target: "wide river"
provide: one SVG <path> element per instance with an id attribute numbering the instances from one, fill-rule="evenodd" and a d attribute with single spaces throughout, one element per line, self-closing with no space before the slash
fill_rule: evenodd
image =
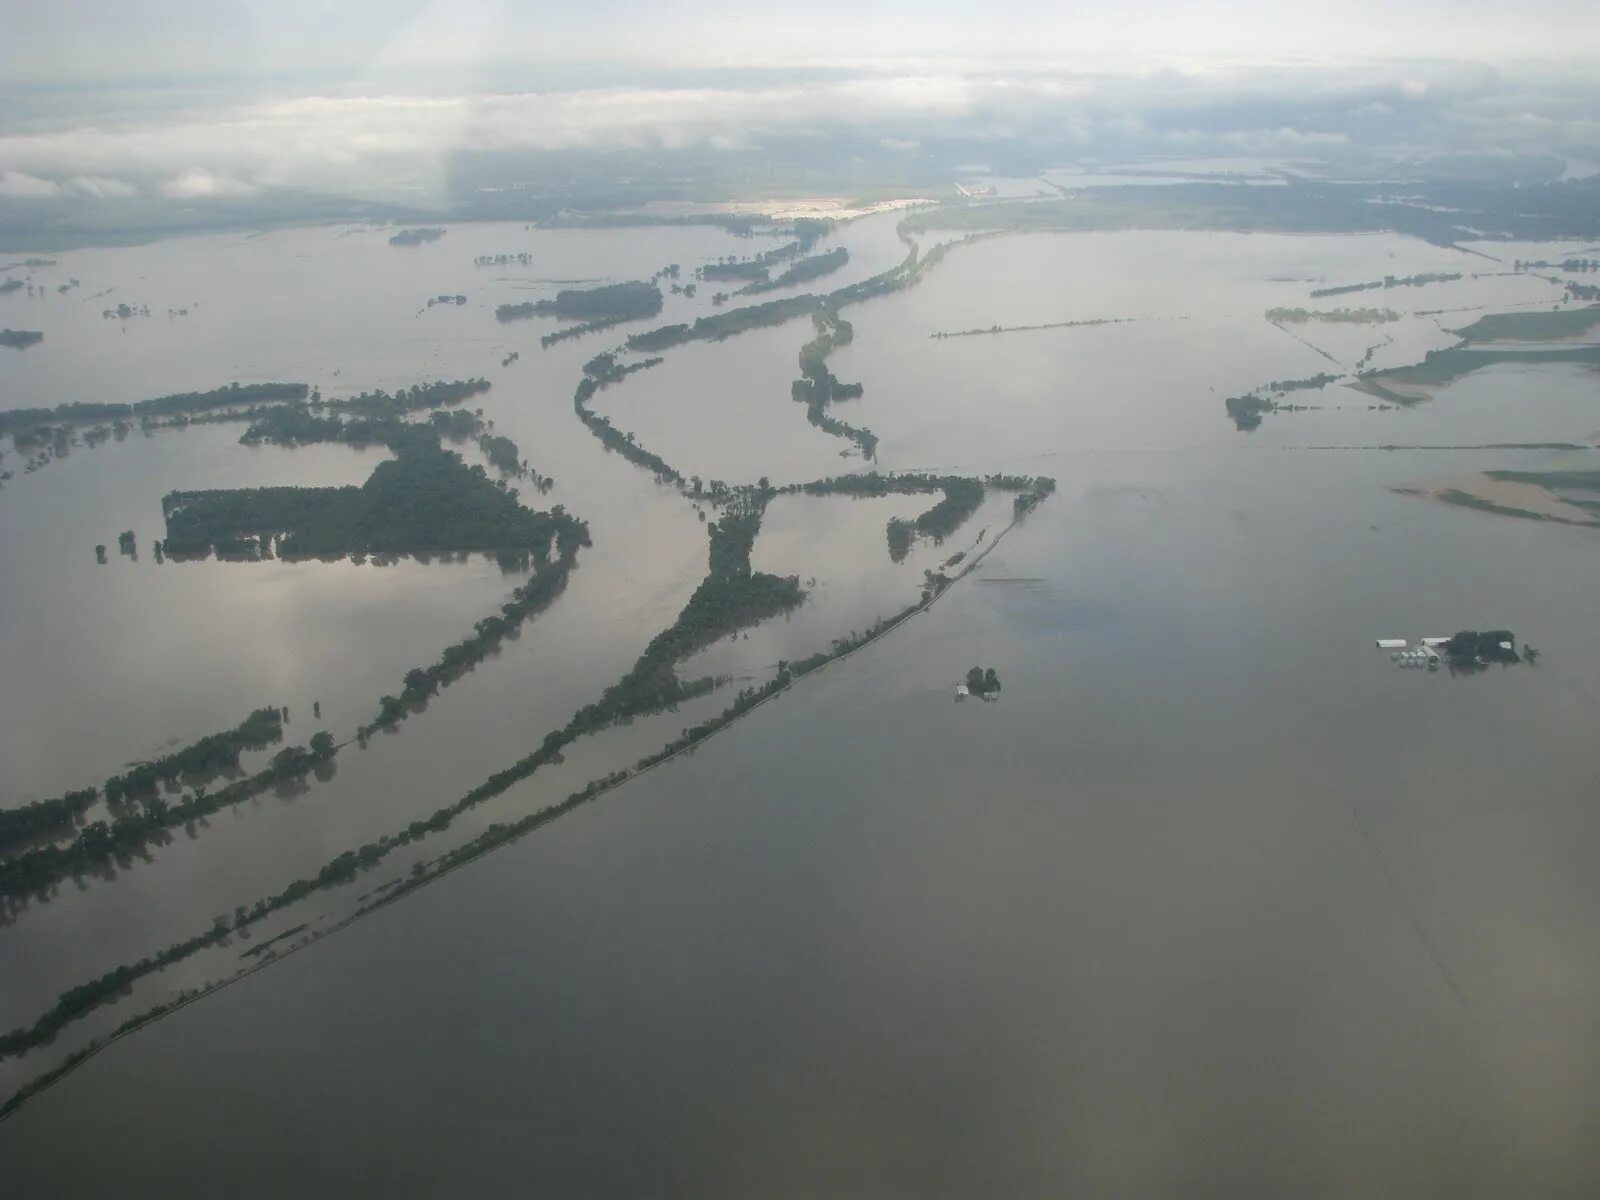
<path id="1" fill-rule="evenodd" d="M 829 366 L 867 391 L 839 413 L 879 433 L 884 467 L 1049 473 L 1061 486 L 927 614 L 800 684 L 701 748 L 102 1052 L 0 1126 L 0 1175 L 9 1194 L 909 1196 L 1592 1196 L 1600 1182 L 1600 846 L 1596 531 L 1493 517 L 1392 491 L 1489 468 L 1588 465 L 1587 451 L 1348 448 L 1589 439 L 1600 425 L 1592 376 L 1566 368 L 1478 373 L 1409 411 L 1371 411 L 1366 395 L 1331 387 L 1246 435 L 1225 418 L 1222 397 L 1273 380 L 1348 369 L 1372 345 L 1402 363 L 1450 340 L 1425 309 L 1546 302 L 1541 285 L 1462 254 L 1392 238 L 1124 234 L 1006 238 L 959 249 L 912 290 L 848 310 L 857 338 Z M 7 801 L 89 783 L 166 738 L 210 732 L 262 703 L 338 697 L 342 734 L 372 697 L 510 590 L 490 566 L 149 565 L 160 490 L 225 470 L 244 481 L 358 482 L 374 460 L 334 447 L 248 453 L 212 429 L 83 451 L 5 485 L 0 506 L 8 605 L 32 604 L 0 650 L 38 678 L 3 683 L 5 710 L 43 749 L 8 731 Z M 586 339 L 546 352 L 498 327 L 475 306 L 406 320 L 463 323 L 408 374 L 350 355 L 347 389 L 485 372 L 491 415 L 595 532 L 567 594 L 510 649 L 295 803 L 268 802 L 122 873 L 30 907 L 0 932 L 0 1025 L 31 1018 L 62 988 L 191 933 L 333 852 L 425 813 L 512 760 L 623 669 L 696 584 L 705 548 L 691 507 L 588 439 L 569 406 Z M 596 403 L 683 471 L 788 482 L 858 468 L 786 396 L 807 328 L 793 324 L 681 350 Z M 842 634 L 914 598 L 927 555 L 890 570 L 881 526 L 917 503 L 780 500 L 770 509 L 755 565 L 817 578 L 813 601 Z M 1388 328 L 1294 339 L 1260 317 L 1315 287 L 1445 268 L 1487 275 L 1380 301 L 1406 313 Z M 1542 662 L 1465 677 L 1397 669 L 1372 641 L 1500 626 L 1545 649 Z M 751 247 L 703 230 L 618 233 L 604 265 L 569 275 L 625 277 Z M 755 631 L 713 669 L 750 669 L 827 643 L 828 622 L 806 610 Z M 116 499 L 83 500 L 94 464 L 140 502 L 141 561 L 95 566 L 90 548 L 128 526 Z M 438 263 L 563 235 L 455 227 L 417 261 Z M 330 382 L 338 338 L 302 366 L 275 337 L 247 376 Z M 852 280 L 899 260 L 892 222 L 849 227 Z M 157 612 L 197 630 L 193 665 L 173 642 L 119 650 Z M 1000 702 L 952 704 L 953 686 L 975 662 L 1004 681 Z M 940 340 L 932 332 L 1114 317 L 1124 324 Z M 225 347 L 202 369 L 116 399 L 226 381 Z M 33 404 L 76 395 L 29 356 Z M 220 253 L 199 239 L 103 256 Z M 942 553 L 1007 519 L 1004 507 L 976 515 Z M 248 622 L 231 659 L 217 605 Z M 406 302 L 459 286 L 420 271 Z M 27 638 L 48 621 L 68 630 L 45 656 Z M 548 802 L 519 784 L 504 806 Z M 324 231 L 278 236 L 343 246 Z M 494 366 L 513 347 L 529 371 Z M 650 725 L 618 760 L 650 748 Z M 74 388 L 98 376 L 62 365 Z"/>

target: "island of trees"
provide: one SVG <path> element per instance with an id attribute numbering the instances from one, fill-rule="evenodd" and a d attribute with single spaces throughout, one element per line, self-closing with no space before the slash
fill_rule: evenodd
<path id="1" fill-rule="evenodd" d="M 442 448 L 431 428 L 410 425 L 389 441 L 396 458 L 380 464 L 362 486 L 325 488 L 286 487 L 170 492 L 162 501 L 167 527 L 164 552 L 175 560 L 206 556 L 214 551 L 220 558 L 249 560 L 266 557 L 333 559 L 354 555 L 481 551 L 493 554 L 524 552 L 544 558 L 553 539 L 570 528 L 571 518 L 526 510 L 503 482 L 491 480 L 481 466 L 468 467 L 457 453 Z"/>
<path id="2" fill-rule="evenodd" d="M 742 290 L 742 294 L 751 294 L 800 284 L 833 272 L 841 268 L 848 262 L 849 254 L 845 248 L 839 247 L 825 253 L 798 260 L 774 278 L 767 279 L 764 268 L 761 276 Z"/>
<path id="3" fill-rule="evenodd" d="M 965 682 L 967 689 L 970 694 L 986 698 L 997 696 L 1001 689 L 1001 685 L 994 667 L 984 668 L 973 666 L 967 672 Z"/>
<path id="4" fill-rule="evenodd" d="M 652 283 L 633 281 L 606 285 L 589 289 L 561 289 L 554 299 L 499 305 L 496 310 L 497 319 L 506 322 L 538 316 L 553 316 L 590 322 L 603 321 L 612 323 L 656 315 L 662 310 L 663 298 L 660 289 Z"/>
<path id="5" fill-rule="evenodd" d="M 43 341 L 44 333 L 36 331 L 16 330 L 6 328 L 0 330 L 0 347 L 16 349 L 25 349 Z"/>
<path id="6" fill-rule="evenodd" d="M 1338 380 L 1337 374 L 1320 373 L 1314 376 L 1301 379 L 1272 381 L 1255 392 L 1226 398 L 1225 409 L 1240 431 L 1248 431 L 1259 426 L 1265 413 L 1277 411 L 1282 407 L 1273 397 L 1297 391 L 1319 389 Z"/>
<path id="7" fill-rule="evenodd" d="M 831 435 L 852 441 L 867 459 L 872 459 L 879 439 L 868 429 L 851 425 L 830 415 L 827 410 L 834 401 L 857 399 L 864 393 L 861 383 L 842 384 L 826 366 L 826 358 L 836 347 L 849 344 L 853 339 L 853 326 L 832 310 L 813 313 L 817 336 L 803 347 L 799 354 L 801 377 L 792 384 L 791 393 L 793 399 L 806 405 L 808 422 Z"/>
<path id="8" fill-rule="evenodd" d="M 1502 629 L 1485 631 L 1459 631 L 1441 647 L 1453 670 L 1468 671 L 1495 663 L 1514 664 L 1523 661 L 1516 648 L 1516 640 L 1511 631 Z"/>

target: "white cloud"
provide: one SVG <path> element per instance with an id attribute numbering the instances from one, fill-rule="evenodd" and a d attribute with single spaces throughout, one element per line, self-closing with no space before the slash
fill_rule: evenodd
<path id="1" fill-rule="evenodd" d="M 160 190 L 167 197 L 177 199 L 220 198 L 249 196 L 258 193 L 259 187 L 240 180 L 220 176 L 204 168 L 196 167 L 187 170 L 163 183 Z"/>
<path id="2" fill-rule="evenodd" d="M 0 173 L 0 196 L 22 198 L 38 198 L 58 196 L 61 192 L 60 186 L 46 179 L 20 172 L 7 170 Z"/>

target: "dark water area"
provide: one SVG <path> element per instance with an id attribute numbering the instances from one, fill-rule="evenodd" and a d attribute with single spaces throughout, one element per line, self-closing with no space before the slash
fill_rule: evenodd
<path id="1" fill-rule="evenodd" d="M 1596 575 L 1587 531 L 1525 527 L 1388 493 L 1380 484 L 1419 465 L 1387 455 L 1357 473 L 1333 455 L 1232 455 L 1203 461 L 1111 455 L 1080 473 L 927 616 L 796 688 L 699 752 L 105 1053 L 0 1128 L 8 1175 L 23 1192 L 207 1194 L 223 1172 L 234 1194 L 543 1190 L 572 1195 L 653 1194 L 1589 1195 L 1600 1168 L 1591 1122 L 1600 1100 L 1600 954 L 1592 740 L 1600 646 L 1587 603 Z M 1547 646 L 1544 663 L 1461 678 L 1395 670 L 1370 640 L 1493 619 Z M 1006 690 L 996 705 L 952 704 L 952 686 L 973 661 L 996 666 Z"/>

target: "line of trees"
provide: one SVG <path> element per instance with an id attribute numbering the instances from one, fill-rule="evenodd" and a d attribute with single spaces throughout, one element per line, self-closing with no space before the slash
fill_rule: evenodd
<path id="1" fill-rule="evenodd" d="M 741 294 L 753 294 L 799 284 L 833 272 L 843 267 L 848 262 L 849 254 L 845 248 L 839 247 L 825 253 L 801 259 L 773 278 L 759 280 L 742 289 Z"/>
<path id="2" fill-rule="evenodd" d="M 656 357 L 623 366 L 616 363 L 614 354 L 607 353 L 597 356 L 588 363 L 574 394 L 574 409 L 579 418 L 607 449 L 650 471 L 662 482 L 682 483 L 682 476 L 658 455 L 637 444 L 633 434 L 620 431 L 605 416 L 595 413 L 587 404 L 602 387 L 626 377 L 630 373 L 656 365 L 662 360 Z"/>
<path id="3" fill-rule="evenodd" d="M 0 1057 L 21 1053 L 54 1037 L 64 1026 L 123 994 L 135 981 L 206 948 L 321 889 L 346 884 L 399 848 L 446 829 L 463 812 L 499 795 L 561 756 L 561 751 L 579 736 L 580 719 L 576 715 L 566 728 L 548 732 L 539 747 L 426 819 L 416 820 L 400 831 L 334 857 L 314 875 L 296 880 L 276 894 L 235 910 L 234 918 L 220 917 L 209 931 L 62 993 L 55 1006 L 37 1021 L 0 1036 Z M 634 770 L 621 770 L 589 783 L 563 801 L 508 824 L 491 824 L 482 834 L 440 856 L 429 870 L 420 863 L 409 879 L 400 880 L 379 899 L 358 910 L 357 915 L 398 898 L 433 878 L 554 820 L 675 753 L 689 748 L 729 725 L 758 704 L 784 690 L 793 681 L 887 633 L 923 609 L 951 581 L 941 573 L 930 572 L 921 601 L 876 622 L 869 629 L 835 639 L 830 649 L 793 663 L 781 663 L 775 678 L 759 688 L 742 690 L 724 712 L 687 730 L 659 751 L 640 760 Z M 740 546 L 748 565 L 748 527 L 734 527 L 716 558 L 722 572 L 740 574 Z M 7 1113 L 89 1052 L 81 1051 L 63 1067 L 24 1088 L 0 1110 Z M 1047 495 L 1054 481 L 994 476 L 995 485 L 1015 488 L 1025 482 Z M 175 1003 L 169 1000 L 127 1020 L 120 1028 L 126 1030 L 161 1015 Z M 846 485 L 825 489 L 868 495 Z"/>
<path id="4" fill-rule="evenodd" d="M 1347 294 L 1370 290 L 1386 289 L 1405 286 L 1421 286 L 1433 283 L 1457 281 L 1463 277 L 1461 273 L 1421 273 L 1405 277 L 1386 276 L 1381 280 L 1316 289 L 1310 292 L 1310 297 L 1317 298 Z"/>
<path id="5" fill-rule="evenodd" d="M 77 425 L 98 423 L 112 420 L 167 416 L 178 413 L 192 413 L 271 401 L 303 400 L 311 389 L 304 383 L 233 384 L 203 392 L 176 393 L 129 404 L 74 402 L 47 408 L 16 409 L 0 412 L 0 434 L 12 434 L 40 424 Z"/>
<path id="6" fill-rule="evenodd" d="M 855 426 L 831 416 L 826 410 L 832 402 L 859 398 L 864 390 L 860 383 L 842 384 L 826 365 L 826 358 L 836 347 L 849 344 L 853 339 L 853 326 L 832 309 L 812 314 L 817 336 L 803 346 L 799 354 L 801 377 L 791 385 L 791 398 L 806 405 L 808 422 L 829 434 L 854 442 L 868 460 L 874 458 L 878 437 L 868 429 Z"/>
<path id="7" fill-rule="evenodd" d="M 311 747 L 285 747 L 261 771 L 210 793 L 202 783 L 173 802 L 157 790 L 137 794 L 138 808 L 106 820 L 93 821 L 82 827 L 70 843 L 37 847 L 0 862 L 0 896 L 17 899 L 42 891 L 67 877 L 101 869 L 116 859 L 125 859 L 166 838 L 168 829 L 200 820 L 224 808 L 274 788 L 300 785 L 307 774 L 331 761 L 335 748 L 331 736 L 323 731 L 313 737 Z"/>
<path id="8" fill-rule="evenodd" d="M 823 302 L 814 295 L 808 293 L 735 309 L 698 318 L 692 325 L 676 324 L 629 336 L 626 343 L 629 351 L 654 352 L 694 340 L 719 340 L 751 329 L 780 324 L 795 317 L 817 311 Z"/>

